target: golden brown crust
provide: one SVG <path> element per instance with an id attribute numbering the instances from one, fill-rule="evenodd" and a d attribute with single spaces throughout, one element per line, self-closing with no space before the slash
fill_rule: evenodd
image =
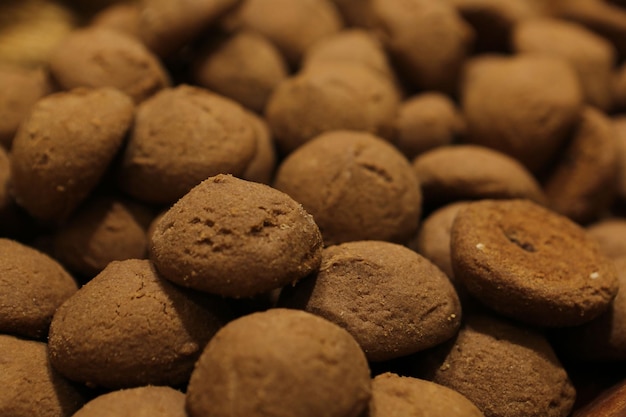
<path id="1" fill-rule="evenodd" d="M 148 386 L 110 392 L 99 396 L 85 404 L 85 405 L 71 417 L 181 417 L 186 417 L 185 408 L 185 395 L 181 392 L 168 387 L 156 386 Z"/>

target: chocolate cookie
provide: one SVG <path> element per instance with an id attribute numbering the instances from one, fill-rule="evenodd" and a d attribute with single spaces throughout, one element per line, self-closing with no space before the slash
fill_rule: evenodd
<path id="1" fill-rule="evenodd" d="M 418 226 L 421 209 L 421 194 L 418 181 L 405 157 L 391 145 L 383 140 L 367 133 L 351 131 L 335 131 L 320 135 L 288 156 L 279 167 L 273 185 L 301 203 L 314 217 L 321 230 L 326 245 L 358 240 L 382 240 L 404 243 L 414 234 Z"/>
<path id="2" fill-rule="evenodd" d="M 121 162 L 119 184 L 122 189 L 139 200 L 152 203 L 172 204 L 200 182 L 211 176 L 223 173 L 230 173 L 236 176 L 242 175 L 255 154 L 256 148 L 255 132 L 249 117 L 241 106 L 233 101 L 202 88 L 185 85 L 181 85 L 175 88 L 163 90 L 139 106 L 136 119 Z"/>
<path id="3" fill-rule="evenodd" d="M 484 417 L 483 413 L 468 399 L 456 391 L 432 382 L 416 378 L 399 376 L 391 373 L 384 373 L 374 378 L 372 382 L 372 397 L 366 417 L 408 416 Z"/>
<path id="4" fill-rule="evenodd" d="M 0 361 L 2 368 L 0 375 L 0 383 L 3 387 L 0 391 L 0 415 L 8 417 L 69 417 L 82 406 L 85 400 L 80 392 L 49 365 L 46 343 L 22 340 L 11 336 L 0 334 Z"/>
<path id="5" fill-rule="evenodd" d="M 267 417 L 279 415 L 294 417 L 358 417 L 365 408 L 370 398 L 371 386 L 368 366 L 364 354 L 349 333 L 324 319 L 302 311 L 283 309 L 271 309 L 265 312 L 248 315 L 227 324 L 206 347 L 194 370 L 187 392 L 187 411 L 190 417 Z"/>
<path id="6" fill-rule="evenodd" d="M 404 356 L 429 348 L 451 338 L 457 332 L 461 318 L 461 306 L 453 287 L 445 275 L 435 266 L 420 255 L 405 247 L 387 242 L 371 241 L 347 242 L 324 249 L 320 268 L 316 275 L 302 280 L 294 287 L 284 287 L 278 305 L 294 308 L 299 308 L 322 317 L 337 324 L 350 332 L 357 341 L 370 361 L 382 361 Z"/>
<path id="7" fill-rule="evenodd" d="M 125 34 L 106 28 L 93 27 L 88 29 L 76 30 L 64 39 L 50 59 L 50 69 L 54 78 L 63 88 L 70 89 L 78 87 L 114 87 L 129 95 L 136 102 L 141 102 L 163 88 L 168 86 L 170 82 L 167 74 L 158 59 L 137 39 Z"/>
<path id="8" fill-rule="evenodd" d="M 203 291 L 230 297 L 248 297 L 293 283 L 317 269 L 321 260 L 322 240 L 320 232 L 312 217 L 295 201 L 285 194 L 266 185 L 242 180 L 226 175 L 219 175 L 202 182 L 182 198 L 160 219 L 151 237 L 151 256 L 157 268 L 164 277 L 178 284 Z"/>
<path id="9" fill-rule="evenodd" d="M 107 393 L 99 396 L 85 404 L 85 405 L 71 417 L 133 417 L 140 416 L 163 417 L 186 417 L 185 408 L 185 395 L 181 392 L 168 387 L 158 386 L 148 386 L 144 387 L 134 388 Z"/>
<path id="10" fill-rule="evenodd" d="M 75 293 L 78 288 L 74 280 L 57 261 L 34 249 L 12 240 L 0 238 L 0 332 L 17 334 L 28 337 L 41 338 L 47 335 L 49 326 L 56 309 L 66 300 Z"/>
<path id="11" fill-rule="evenodd" d="M 611 261 L 602 254 L 599 248 L 586 234 L 584 229 L 566 218 L 527 200 L 483 200 L 469 204 L 457 214 L 451 233 L 451 256 L 455 278 L 462 282 L 470 294 L 495 311 L 524 322 L 540 326 L 572 326 L 590 321 L 606 310 L 617 293 L 618 285 L 616 271 Z"/>
<path id="12" fill-rule="evenodd" d="M 91 385 L 114 389 L 140 386 L 149 384 L 178 386 L 186 383 L 203 348 L 223 323 L 227 313 L 221 300 L 200 297 L 173 285 L 159 276 L 148 260 L 112 261 L 103 271 L 84 286 L 58 309 L 52 321 L 48 342 L 51 362 L 55 369 L 70 379 Z"/>
<path id="13" fill-rule="evenodd" d="M 67 92 L 53 94 L 41 99 L 21 125 L 14 139 L 12 150 L 12 178 L 16 200 L 35 218 L 52 222 L 65 220 L 87 196 L 98 183 L 115 155 L 122 145 L 124 137 L 133 120 L 134 110 L 131 99 L 126 95 L 112 88 L 78 89 Z"/>

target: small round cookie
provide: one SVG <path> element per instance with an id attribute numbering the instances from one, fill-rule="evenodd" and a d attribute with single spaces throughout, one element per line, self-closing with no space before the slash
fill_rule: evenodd
<path id="1" fill-rule="evenodd" d="M 280 51 L 292 67 L 297 67 L 305 51 L 318 40 L 338 32 L 344 26 L 340 15 L 332 1 L 328 0 L 245 0 L 235 12 L 230 23 L 234 28 L 255 31 L 270 40 Z"/>
<path id="2" fill-rule="evenodd" d="M 147 386 L 110 392 L 99 396 L 85 404 L 79 411 L 75 413 L 72 417 L 156 417 L 186 417 L 185 406 L 185 395 L 181 392 L 169 387 L 161 386 Z"/>
<path id="3" fill-rule="evenodd" d="M 370 361 L 384 361 L 404 356 L 427 349 L 448 340 L 456 334 L 461 322 L 461 306 L 455 290 L 446 276 L 433 264 L 417 253 L 403 246 L 387 242 L 373 241 L 358 241 L 325 248 L 322 254 L 322 263 L 317 274 L 302 280 L 293 287 L 285 287 L 281 293 L 279 305 L 291 308 L 299 308 L 327 319 L 348 330 L 357 341 Z"/>
<path id="4" fill-rule="evenodd" d="M 274 184 L 276 188 L 285 192 L 305 207 L 314 217 L 321 230 L 326 245 L 358 240 L 380 240 L 404 243 L 416 232 L 421 212 L 421 194 L 418 181 L 405 157 L 391 145 L 382 139 L 367 133 L 351 131 L 333 131 L 318 136 L 287 157 L 278 168 Z"/>
<path id="5" fill-rule="evenodd" d="M 217 298 L 202 297 L 173 285 L 159 276 L 149 260 L 126 260 L 111 262 L 103 271 L 84 286 L 63 304 L 55 313 L 50 329 L 48 343 L 50 360 L 54 368 L 68 378 L 92 386 L 99 386 L 111 389 L 134 387 L 152 384 L 178 386 L 187 382 L 195 363 L 207 342 L 222 325 L 228 312 L 223 301 Z"/>
<path id="6" fill-rule="evenodd" d="M 583 106 L 583 96 L 577 76 L 569 64 L 558 58 L 527 54 L 512 56 L 484 56 L 475 58 L 466 65 L 461 91 L 461 105 L 467 128 L 465 140 L 471 143 L 488 147 L 504 153 L 518 160 L 533 173 L 543 170 L 551 161 L 579 119 Z M 527 74 L 537 74 L 531 78 Z"/>
<path id="7" fill-rule="evenodd" d="M 586 102 L 590 105 L 606 111 L 610 109 L 613 101 L 611 88 L 612 74 L 616 59 L 616 51 L 609 41 L 578 24 L 541 16 L 540 18 L 522 20 L 515 27 L 512 38 L 513 49 L 518 53 L 527 53 L 558 57 L 563 59 L 572 65 L 578 76 Z"/>
<path id="8" fill-rule="evenodd" d="M 271 309 L 264 312 L 251 314 L 228 323 L 209 343 L 197 363 L 189 384 L 187 394 L 187 411 L 190 417 L 269 417 L 273 416 L 306 417 L 358 417 L 366 407 L 371 395 L 370 372 L 364 354 L 350 334 L 338 326 L 319 317 L 302 311 L 283 309 Z"/>
<path id="9" fill-rule="evenodd" d="M 543 185 L 548 201 L 548 207 L 557 212 L 570 218 L 579 223 L 587 223 L 599 217 L 611 205 L 617 185 L 619 165 L 618 146 L 612 124 L 609 118 L 599 111 L 591 107 L 587 107 L 581 114 L 581 118 L 566 148 L 562 152 L 545 181 Z"/>
<path id="10" fill-rule="evenodd" d="M 597 362 L 626 362 L 626 289 L 626 253 L 620 257 L 613 260 L 618 273 L 620 290 L 608 310 L 593 320 L 580 326 L 558 329 L 554 333 L 554 342 L 558 348 L 558 352 L 567 357 L 577 360 Z"/>
<path id="11" fill-rule="evenodd" d="M 444 348 L 438 348 L 419 358 L 413 365 L 419 378 L 424 378 L 457 391 L 478 407 L 487 416 L 526 417 L 568 417 L 574 404 L 575 390 L 566 372 L 545 337 L 541 334 L 489 316 L 466 316 L 464 325 L 461 329 L 455 341 Z"/>
<path id="12" fill-rule="evenodd" d="M 49 326 L 56 309 L 76 292 L 78 288 L 74 280 L 57 261 L 34 249 L 12 240 L 0 238 L 0 333 L 11 333 L 33 338 L 41 338 L 47 335 Z"/>
<path id="13" fill-rule="evenodd" d="M 449 93 L 455 92 L 462 66 L 470 48 L 473 35 L 471 28 L 448 2 L 424 0 L 370 0 L 369 5 L 373 22 L 373 28 L 381 38 L 403 75 L 421 90 L 434 90 Z"/>
<path id="14" fill-rule="evenodd" d="M 28 114 L 36 102 L 43 97 L 51 92 L 52 88 L 49 81 L 47 72 L 41 68 L 31 69 L 24 67 L 0 66 L 0 100 L 0 113 L 2 116 L 0 119 L 0 145 L 6 149 L 10 149 L 15 134 L 19 125 Z"/>
<path id="15" fill-rule="evenodd" d="M 451 262 L 450 247 L 450 237 L 453 222 L 459 210 L 468 203 L 461 201 L 446 205 L 432 212 L 422 221 L 415 238 L 411 240 L 409 247 L 429 260 L 442 270 L 452 282 L 456 284 Z"/>
<path id="16" fill-rule="evenodd" d="M 554 327 L 579 325 L 589 321 L 606 311 L 616 294 L 618 287 L 616 271 L 611 261 L 602 254 L 596 243 L 587 236 L 585 230 L 567 218 L 527 200 L 483 200 L 469 204 L 458 212 L 451 231 L 451 256 L 455 278 L 462 282 L 472 296 L 499 313 L 533 325 Z"/>
<path id="17" fill-rule="evenodd" d="M 595 223 L 591 224 L 586 228 L 588 236 L 597 242 L 602 252 L 608 257 L 613 259 L 622 257 L 626 257 L 626 219 L 619 217 L 609 217 Z"/>
<path id="18" fill-rule="evenodd" d="M 440 93 L 428 92 L 416 95 L 408 99 L 401 104 L 394 124 L 395 133 L 392 142 L 408 159 L 412 160 L 419 154 L 440 146 L 450 145 L 462 135 L 465 129 L 463 118 L 453 101 L 448 97 Z"/>
<path id="19" fill-rule="evenodd" d="M 151 257 L 160 273 L 166 278 L 180 285 L 228 297 L 248 297 L 293 283 L 319 268 L 323 243 L 318 226 L 302 206 L 287 195 L 266 185 L 238 179 L 229 175 L 219 175 L 210 178 L 195 187 L 162 216 L 151 236 Z"/>
<path id="20" fill-rule="evenodd" d="M 351 130 L 364 131 L 387 138 L 392 136 L 393 124 L 400 101 L 397 89 L 386 75 L 358 62 L 345 61 L 327 62 L 322 65 L 314 65 L 281 83 L 275 90 L 267 104 L 266 117 L 280 150 L 284 153 L 289 153 L 322 133 L 334 130 Z"/>
<path id="21" fill-rule="evenodd" d="M 232 99 L 251 110 L 262 114 L 271 94 L 278 84 L 288 77 L 288 69 L 283 57 L 273 44 L 265 38 L 257 33 L 248 31 L 240 31 L 210 47 L 196 56 L 194 68 L 194 79 L 198 85 L 202 86 Z"/>
<path id="22" fill-rule="evenodd" d="M 65 89 L 70 89 L 78 87 L 114 87 L 129 95 L 137 103 L 146 99 L 158 91 L 168 86 L 170 82 L 167 73 L 157 58 L 137 39 L 112 29 L 94 26 L 86 29 L 76 30 L 63 40 L 50 59 L 50 70 L 55 80 Z"/>
<path id="23" fill-rule="evenodd" d="M 384 373 L 375 377 L 372 382 L 372 396 L 367 413 L 364 417 L 416 416 L 451 417 L 484 417 L 483 413 L 469 400 L 458 392 L 439 384 L 416 378 L 399 376 L 391 373 Z"/>
<path id="24" fill-rule="evenodd" d="M 0 334 L 0 363 L 2 367 L 0 374 L 0 415 L 8 417 L 69 417 L 82 406 L 85 400 L 79 391 L 49 365 L 46 343 L 23 340 L 12 336 Z"/>
<path id="25" fill-rule="evenodd" d="M 55 257 L 71 271 L 85 278 L 90 279 L 99 273 L 112 261 L 130 259 L 146 258 L 148 241 L 145 230 L 140 221 L 133 213 L 131 207 L 120 199 L 103 197 L 99 197 L 82 206 L 54 236 L 53 241 L 53 252 Z"/>
<path id="26" fill-rule="evenodd" d="M 238 103 L 202 88 L 185 85 L 181 85 L 175 88 L 163 90 L 139 106 L 133 128 L 123 156 L 119 172 L 119 185 L 126 192 L 139 200 L 150 203 L 173 204 L 195 186 L 208 177 L 223 173 L 241 176 L 256 153 L 256 138 L 250 117 Z"/>
<path id="27" fill-rule="evenodd" d="M 130 97 L 113 88 L 86 89 L 82 88 L 50 95 L 38 101 L 30 114 L 20 126 L 14 140 L 12 150 L 12 179 L 16 201 L 37 219 L 48 222 L 64 221 L 96 186 L 123 143 L 124 137 L 133 120 L 134 108 Z"/>
<path id="28" fill-rule="evenodd" d="M 516 160 L 500 152 L 485 147 L 473 145 L 451 145 L 438 147 L 422 154 L 413 160 L 412 166 L 420 182 L 425 206 L 436 207 L 455 201 L 488 198 L 500 199 L 511 198 L 526 198 L 541 204 L 546 200 L 540 185 L 530 172 Z"/>
<path id="29" fill-rule="evenodd" d="M 140 38 L 146 46 L 160 56 L 172 55 L 207 29 L 226 13 L 242 2 L 241 0 L 214 0 L 210 1 L 198 0 L 175 1 L 165 0 L 140 0 L 139 5 L 139 28 Z"/>
<path id="30" fill-rule="evenodd" d="M 252 127 L 255 132 L 256 142 L 256 153 L 241 176 L 241 178 L 250 181 L 263 183 L 269 185 L 272 181 L 277 164 L 277 154 L 273 137 L 268 125 L 265 119 L 251 112 L 248 112 L 251 122 Z"/>

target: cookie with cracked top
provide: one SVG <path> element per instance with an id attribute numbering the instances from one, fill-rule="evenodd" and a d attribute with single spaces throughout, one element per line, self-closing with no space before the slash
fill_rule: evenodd
<path id="1" fill-rule="evenodd" d="M 451 255 L 455 278 L 462 282 L 470 294 L 498 313 L 538 326 L 574 326 L 590 321 L 608 308 L 618 290 L 617 274 L 613 265 L 601 252 L 599 248 L 586 234 L 585 230 L 567 218 L 527 200 L 483 200 L 469 204 L 457 214 L 451 230 Z"/>

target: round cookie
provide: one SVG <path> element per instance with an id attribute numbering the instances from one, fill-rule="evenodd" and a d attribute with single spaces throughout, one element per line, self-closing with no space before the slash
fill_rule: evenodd
<path id="1" fill-rule="evenodd" d="M 248 297 L 293 283 L 317 269 L 321 260 L 322 238 L 319 230 L 312 217 L 295 201 L 285 194 L 266 185 L 247 181 L 226 175 L 218 175 L 204 181 L 189 192 L 168 210 L 157 224 L 151 236 L 151 257 L 160 273 L 166 278 L 180 285 L 228 297 Z"/>
<path id="2" fill-rule="evenodd" d="M 220 330 L 207 346 L 195 367 L 187 390 L 187 411 L 190 417 L 267 417 L 281 415 L 293 417 L 357 417 L 366 407 L 371 394 L 369 369 L 364 354 L 349 333 L 324 319 L 302 311 L 283 309 L 271 309 L 264 312 L 251 314 L 230 322 Z"/>
<path id="3" fill-rule="evenodd" d="M 466 141 L 498 150 L 518 160 L 532 172 L 542 171 L 558 151 L 579 118 L 583 103 L 583 97 L 577 76 L 571 66 L 557 58 L 529 54 L 508 57 L 500 56 L 489 56 L 475 58 L 467 64 L 461 89 L 461 102 L 463 114 L 467 125 Z M 529 73 L 537 76 L 529 77 Z"/>
<path id="4" fill-rule="evenodd" d="M 566 372 L 543 335 L 488 316 L 470 316 L 465 318 L 465 323 L 454 342 L 445 347 L 429 352 L 427 356 L 416 358 L 417 362 L 412 365 L 418 376 L 455 390 L 477 406 L 488 417 L 504 416 L 509 417 L 564 417 L 568 416 L 574 404 L 575 390 Z"/>
<path id="5" fill-rule="evenodd" d="M 251 120 L 244 109 L 238 103 L 202 88 L 182 85 L 175 88 L 163 90 L 139 106 L 130 138 L 126 146 L 119 171 L 119 185 L 126 192 L 139 200 L 151 203 L 172 204 L 206 178 L 222 173 L 228 173 L 238 176 L 242 175 L 256 152 L 256 139 Z"/>
<path id="6" fill-rule="evenodd" d="M 140 22 L 140 15 L 141 11 L 139 5 L 134 2 L 130 3 L 123 2 L 121 3 L 115 3 L 103 9 L 94 15 L 90 22 L 91 26 L 103 27 L 123 33 L 136 38 L 140 38 L 140 32 L 139 28 Z"/>
<path id="7" fill-rule="evenodd" d="M 41 338 L 47 335 L 49 326 L 56 309 L 76 292 L 78 288 L 74 280 L 57 261 L 34 249 L 12 240 L 0 238 L 0 333 L 11 333 L 34 338 Z"/>
<path id="8" fill-rule="evenodd" d="M 170 84 L 169 77 L 159 61 L 139 40 L 127 35 L 108 28 L 93 27 L 72 32 L 68 37 L 64 39 L 50 59 L 50 70 L 55 80 L 65 89 L 70 89 L 78 87 L 114 87 L 129 95 L 137 104 Z"/>
<path id="9" fill-rule="evenodd" d="M 254 32 L 241 31 L 208 48 L 197 56 L 195 61 L 194 78 L 198 84 L 234 100 L 251 110 L 262 113 L 271 94 L 278 84 L 288 77 L 288 69 L 283 57 L 273 44 L 262 36 Z"/>
<path id="10" fill-rule="evenodd" d="M 581 227 L 566 218 L 527 200 L 484 200 L 469 204 L 458 212 L 451 233 L 451 256 L 455 278 L 464 284 L 470 294 L 498 313 L 538 326 L 574 326 L 590 321 L 606 310 L 617 293 L 618 285 L 615 268 Z"/>
<path id="11" fill-rule="evenodd" d="M 471 417 L 484 417 L 483 413 L 470 401 L 458 392 L 441 385 L 425 380 L 409 377 L 403 377 L 388 372 L 375 377 L 372 382 L 372 396 L 366 417 L 412 416 Z"/>
<path id="12" fill-rule="evenodd" d="M 8 417 L 70 417 L 85 401 L 81 393 L 49 365 L 46 343 L 23 340 L 12 336 L 0 334 L 0 361 L 2 368 L 0 375 L 0 415 Z"/>
<path id="13" fill-rule="evenodd" d="M 148 417 L 186 417 L 185 408 L 185 395 L 181 392 L 169 387 L 159 386 L 147 386 L 122 390 L 107 393 L 99 396 L 85 404 L 79 411 L 75 413 L 72 417 Z"/>
<path id="14" fill-rule="evenodd" d="M 334 130 L 352 130 L 369 132 L 386 138 L 392 136 L 392 127 L 399 103 L 398 91 L 386 75 L 358 62 L 350 61 L 339 61 L 312 66 L 279 84 L 270 98 L 266 110 L 266 119 L 274 135 L 279 149 L 284 153 L 289 153 L 322 133 Z"/>
<path id="15" fill-rule="evenodd" d="M 61 306 L 55 314 L 50 329 L 48 341 L 50 360 L 55 369 L 68 378 L 92 386 L 100 386 L 111 389 L 134 387 L 152 384 L 178 386 L 187 382 L 196 361 L 207 342 L 221 326 L 227 313 L 222 300 L 200 297 L 173 285 L 159 276 L 151 263 L 147 260 L 112 261 L 103 271 L 84 286 Z"/>
<path id="16" fill-rule="evenodd" d="M 288 156 L 279 167 L 273 185 L 301 203 L 314 217 L 321 230 L 326 245 L 358 240 L 380 240 L 404 243 L 416 232 L 421 212 L 421 194 L 418 181 L 405 157 L 390 144 L 379 138 L 363 132 L 347 131 L 334 131 L 320 135 Z"/>
<path id="17" fill-rule="evenodd" d="M 265 119 L 249 111 L 248 115 L 250 118 L 251 124 L 255 132 L 256 142 L 256 153 L 241 176 L 242 179 L 268 184 L 272 182 L 277 163 L 277 154 L 274 141 L 270 130 Z"/>
<path id="18" fill-rule="evenodd" d="M 456 146 L 442 146 L 423 153 L 413 160 L 412 166 L 419 178 L 425 205 L 436 207 L 459 200 L 463 200 L 487 198 L 526 198 L 539 203 L 545 202 L 545 197 L 540 185 L 529 171 L 516 160 L 502 153 L 485 147 L 473 145 L 458 145 Z"/>
<path id="19" fill-rule="evenodd" d="M 586 228 L 588 236 L 597 242 L 604 255 L 613 259 L 622 257 L 626 257 L 626 219 L 618 217 L 609 217 L 590 225 Z"/>
<path id="20" fill-rule="evenodd" d="M 30 114 L 20 126 L 14 140 L 12 150 L 12 179 L 16 201 L 37 219 L 49 222 L 64 221 L 96 186 L 123 143 L 125 135 L 133 120 L 134 110 L 131 98 L 113 88 L 81 89 L 53 94 L 38 101 Z"/>
<path id="21" fill-rule="evenodd" d="M 278 304 L 290 308 L 298 308 L 320 316 L 341 326 L 353 335 L 370 361 L 383 361 L 404 356 L 430 348 L 456 335 L 461 319 L 461 306 L 453 287 L 447 277 L 435 266 L 420 255 L 405 247 L 387 242 L 373 241 L 358 241 L 325 248 L 322 254 L 322 262 L 316 275 L 302 280 L 293 287 L 284 287 Z"/>

